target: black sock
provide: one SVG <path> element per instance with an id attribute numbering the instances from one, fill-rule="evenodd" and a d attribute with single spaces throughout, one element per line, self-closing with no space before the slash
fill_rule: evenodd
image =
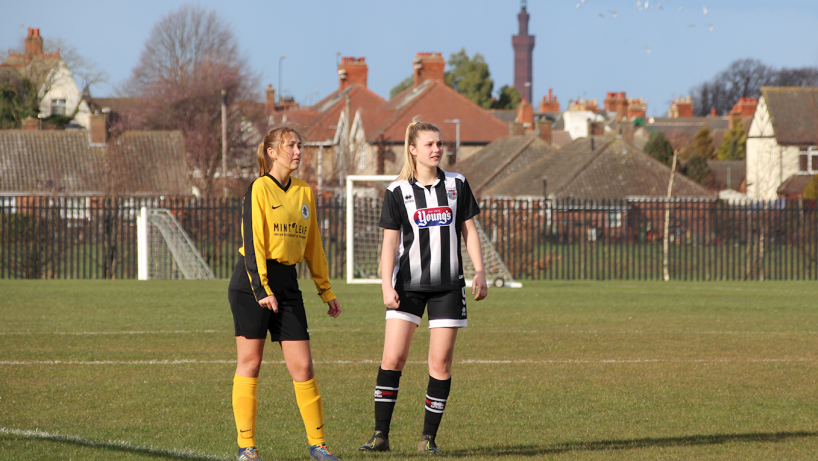
<path id="1" fill-rule="evenodd" d="M 425 413 L 424 426 L 422 435 L 427 435 L 436 436 L 443 414 L 450 391 L 451 385 L 451 377 L 446 380 L 438 380 L 430 376 L 425 403 Z"/>
<path id="2" fill-rule="evenodd" d="M 374 395 L 375 403 L 375 430 L 383 432 L 388 437 L 393 412 L 398 395 L 399 385 L 402 371 L 386 370 L 379 368 Z"/>

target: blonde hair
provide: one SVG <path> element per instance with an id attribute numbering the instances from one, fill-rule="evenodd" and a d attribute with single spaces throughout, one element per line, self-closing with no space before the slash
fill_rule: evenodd
<path id="1" fill-rule="evenodd" d="M 406 131 L 404 151 L 404 163 L 397 179 L 398 180 L 410 180 L 415 179 L 417 174 L 415 157 L 410 153 L 410 146 L 416 147 L 417 138 L 421 132 L 436 132 L 442 135 L 440 129 L 436 126 L 430 123 L 415 120 L 409 124 Z"/>
<path id="2" fill-rule="evenodd" d="M 272 167 L 272 160 L 267 153 L 268 148 L 272 148 L 277 154 L 283 145 L 287 142 L 288 138 L 286 135 L 291 133 L 297 135 L 302 142 L 305 137 L 297 130 L 290 126 L 279 126 L 271 129 L 264 138 L 263 142 L 259 146 L 257 152 L 257 161 L 259 168 L 259 178 L 269 172 Z"/>

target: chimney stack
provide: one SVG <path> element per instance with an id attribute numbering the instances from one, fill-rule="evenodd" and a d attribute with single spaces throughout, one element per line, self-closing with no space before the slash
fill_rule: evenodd
<path id="1" fill-rule="evenodd" d="M 553 96 L 552 89 L 549 88 L 548 93 L 548 97 L 544 96 L 540 104 L 539 111 L 542 112 L 560 112 L 560 105 L 555 96 Z"/>
<path id="2" fill-rule="evenodd" d="M 518 122 L 509 122 L 509 135 L 512 136 L 521 136 L 525 135 L 525 129 L 522 123 Z"/>
<path id="3" fill-rule="evenodd" d="M 276 91 L 270 83 L 265 92 L 265 112 L 268 117 L 274 115 L 276 108 L 275 99 L 275 95 Z"/>
<path id="4" fill-rule="evenodd" d="M 517 108 L 517 120 L 515 121 L 522 123 L 524 128 L 532 130 L 534 129 L 533 106 L 523 97 Z"/>
<path id="5" fill-rule="evenodd" d="M 28 115 L 22 122 L 22 131 L 38 131 L 39 127 L 39 120 L 35 119 Z"/>
<path id="6" fill-rule="evenodd" d="M 626 92 L 608 92 L 604 103 L 605 111 L 612 113 L 616 113 L 616 119 L 621 120 L 627 117 L 628 101 L 626 96 Z"/>
<path id="7" fill-rule="evenodd" d="M 537 127 L 539 132 L 539 136 L 545 141 L 547 145 L 551 146 L 552 140 L 552 123 L 545 119 L 540 119 L 537 123 Z"/>
<path id="8" fill-rule="evenodd" d="M 25 40 L 25 44 L 26 54 L 30 56 L 37 56 L 43 54 L 43 39 L 40 35 L 40 31 L 39 28 L 28 28 L 27 36 Z"/>
<path id="9" fill-rule="evenodd" d="M 752 117 L 754 114 L 755 108 L 757 104 L 757 98 L 743 97 L 736 103 L 732 109 L 731 113 L 738 115 L 742 117 Z"/>
<path id="10" fill-rule="evenodd" d="M 105 144 L 107 141 L 107 114 L 101 114 L 97 112 L 97 113 L 91 115 L 89 125 L 89 136 L 91 144 Z"/>
<path id="11" fill-rule="evenodd" d="M 413 61 L 414 88 L 418 86 L 427 80 L 435 80 L 443 82 L 445 73 L 445 61 L 442 57 L 441 53 L 437 52 L 418 52 Z"/>
<path id="12" fill-rule="evenodd" d="M 643 98 L 635 98 L 627 100 L 627 109 L 626 116 L 627 120 L 631 120 L 635 118 L 644 118 L 646 115 L 646 105 Z"/>
<path id="13" fill-rule="evenodd" d="M 668 111 L 668 117 L 670 118 L 693 117 L 693 104 L 689 95 L 685 97 L 681 97 L 672 102 L 670 107 Z"/>
<path id="14" fill-rule="evenodd" d="M 366 87 L 367 83 L 368 66 L 366 65 L 364 57 L 357 58 L 351 57 L 342 57 L 341 62 L 338 67 L 339 89 L 340 91 L 351 85 L 356 84 Z"/>

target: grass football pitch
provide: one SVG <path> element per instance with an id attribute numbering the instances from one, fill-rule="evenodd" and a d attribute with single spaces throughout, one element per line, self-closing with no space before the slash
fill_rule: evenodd
<path id="1" fill-rule="evenodd" d="M 818 285 L 813 282 L 582 282 L 526 282 L 521 289 L 491 289 L 487 301 L 469 303 L 469 327 L 459 332 L 453 371 L 453 388 L 438 437 L 444 457 L 477 459 L 632 460 L 797 460 L 818 458 Z M 224 281 L 0 281 L 0 459 L 77 460 L 235 460 L 236 436 L 231 407 L 231 391 L 235 362 L 235 343 Z M 361 454 L 355 449 L 371 435 L 374 381 L 382 350 L 383 318 L 380 288 L 333 282 L 344 312 L 337 320 L 328 317 L 310 282 L 302 282 L 310 323 L 316 371 L 324 401 L 327 439 L 331 451 L 346 460 L 414 458 L 423 418 L 423 401 L 428 374 L 425 362 L 429 336 L 425 319 L 417 331 L 403 376 L 390 439 L 393 451 L 386 454 Z M 308 460 L 306 437 L 278 345 L 268 344 L 259 385 L 258 447 L 263 460 Z"/>

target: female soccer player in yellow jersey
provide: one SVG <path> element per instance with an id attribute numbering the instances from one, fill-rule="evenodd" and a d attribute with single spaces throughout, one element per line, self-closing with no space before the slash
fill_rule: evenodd
<path id="1" fill-rule="evenodd" d="M 396 181 L 389 185 L 385 194 L 379 226 L 384 229 L 381 262 L 383 302 L 387 308 L 384 347 L 381 365 L 377 375 L 374 395 L 375 405 L 375 433 L 359 450 L 364 451 L 388 451 L 391 418 L 398 395 L 400 378 L 408 357 L 412 336 L 428 306 L 430 337 L 428 360 L 429 381 L 425 398 L 425 418 L 418 451 L 431 454 L 439 452 L 435 440 L 451 387 L 451 370 L 457 330 L 467 326 L 466 294 L 461 257 L 461 234 L 475 268 L 472 290 L 476 302 L 487 296 L 487 288 L 479 238 L 473 219 L 480 211 L 466 178 L 457 173 L 444 172 L 439 167 L 443 152 L 440 130 L 433 124 L 414 121 L 409 125 L 406 132 L 403 167 Z"/>
<path id="2" fill-rule="evenodd" d="M 249 187 L 244 198 L 241 231 L 244 245 L 239 249 L 241 255 L 230 280 L 228 295 L 233 316 L 237 348 L 237 365 L 233 383 L 232 401 L 238 437 L 238 461 L 259 460 L 256 447 L 257 384 L 267 333 L 280 345 L 287 368 L 293 380 L 296 398 L 307 433 L 310 455 L 313 460 L 330 461 L 339 459 L 327 451 L 324 436 L 323 407 L 314 372 L 305 309 L 298 285 L 295 265 L 305 258 L 321 300 L 328 304 L 327 314 L 335 318 L 341 313 L 341 307 L 330 287 L 328 266 L 319 235 L 313 191 L 307 183 L 290 175 L 298 169 L 301 159 L 301 136 L 289 126 L 271 129 L 257 150 L 259 176 Z"/>

